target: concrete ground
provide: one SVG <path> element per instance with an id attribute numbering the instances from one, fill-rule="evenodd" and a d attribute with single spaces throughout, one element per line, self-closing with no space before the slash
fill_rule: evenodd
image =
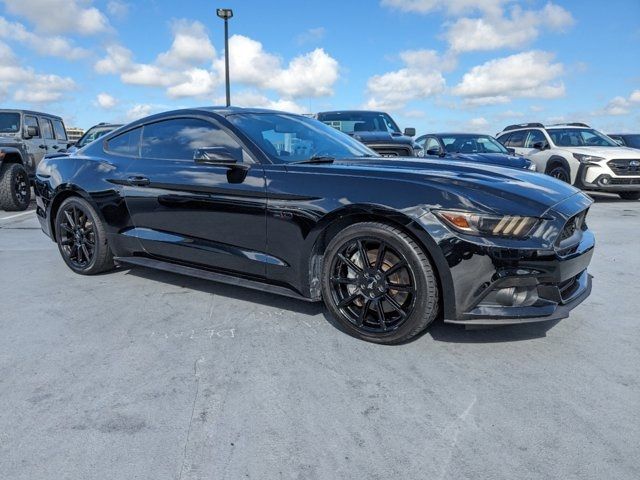
<path id="1" fill-rule="evenodd" d="M 640 202 L 623 202 L 614 197 L 598 196 L 588 221 L 599 241 L 591 270 L 595 278 L 592 296 L 567 319 L 557 322 L 472 331 L 436 323 L 427 334 L 406 346 L 377 346 L 348 337 L 329 322 L 321 305 L 309 304 L 252 291 L 139 268 L 93 277 L 76 276 L 64 265 L 55 246 L 39 230 L 34 214 L 0 213 L 0 477 L 13 480 L 174 479 L 640 479 L 640 240 Z"/>

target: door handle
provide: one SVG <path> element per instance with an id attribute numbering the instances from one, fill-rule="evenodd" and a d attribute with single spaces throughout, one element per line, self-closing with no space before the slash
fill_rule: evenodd
<path id="1" fill-rule="evenodd" d="M 46 145 L 42 144 L 43 145 L 39 145 L 40 150 L 41 149 L 43 149 L 47 150 L 48 148 Z"/>
<path id="2" fill-rule="evenodd" d="M 58 150 L 60 147 L 57 145 L 55 145 L 51 147 L 55 150 Z"/>
<path id="3" fill-rule="evenodd" d="M 150 180 L 148 178 L 141 176 L 133 176 L 128 178 L 128 182 L 130 185 L 137 186 L 147 186 L 150 184 Z"/>

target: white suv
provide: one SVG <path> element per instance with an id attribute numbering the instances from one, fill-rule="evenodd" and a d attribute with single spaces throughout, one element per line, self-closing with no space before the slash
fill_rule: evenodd
<path id="1" fill-rule="evenodd" d="M 633 200 L 640 199 L 640 150 L 620 146 L 612 139 L 582 123 L 574 123 L 545 126 L 539 123 L 529 123 L 509 126 L 495 136 L 504 146 L 529 159 L 536 165 L 537 170 L 586 190 L 603 191 L 617 193 L 622 199 Z"/>

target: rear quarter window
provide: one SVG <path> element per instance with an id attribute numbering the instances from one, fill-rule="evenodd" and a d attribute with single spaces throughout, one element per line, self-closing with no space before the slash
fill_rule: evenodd
<path id="1" fill-rule="evenodd" d="M 105 150 L 110 153 L 118 155 L 131 156 L 139 156 L 142 127 L 137 128 L 121 134 L 106 141 Z"/>
<path id="2" fill-rule="evenodd" d="M 67 137 L 65 128 L 63 124 L 60 120 L 54 119 L 53 122 L 53 126 L 55 134 L 56 139 L 61 140 L 67 140 Z"/>

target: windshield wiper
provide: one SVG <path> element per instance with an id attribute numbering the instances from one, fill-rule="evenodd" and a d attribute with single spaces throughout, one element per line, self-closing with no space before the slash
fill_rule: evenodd
<path id="1" fill-rule="evenodd" d="M 292 162 L 294 164 L 314 164 L 333 163 L 335 160 L 335 158 L 331 156 L 325 155 L 315 155 L 309 158 L 310 159 L 300 161 Z"/>

